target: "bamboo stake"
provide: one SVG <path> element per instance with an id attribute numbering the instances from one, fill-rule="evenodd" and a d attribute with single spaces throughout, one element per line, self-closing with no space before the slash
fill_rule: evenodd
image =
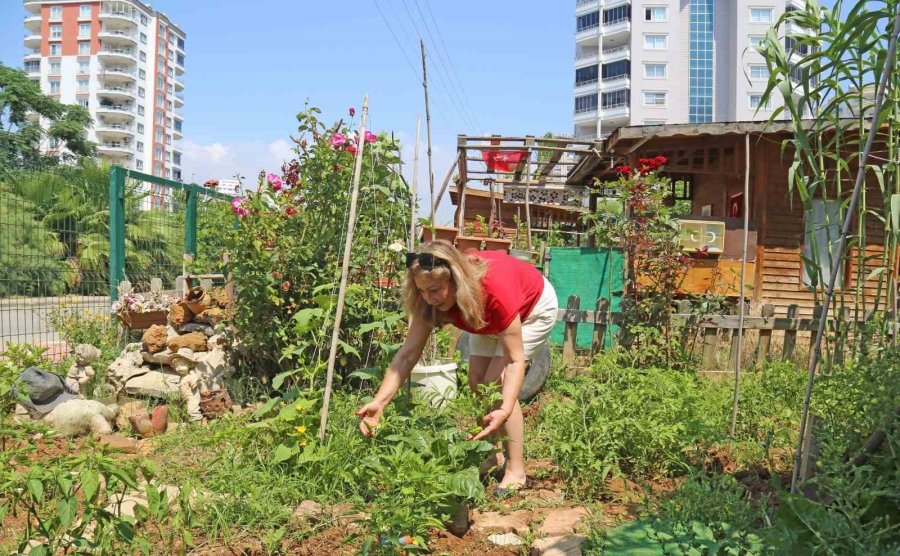
<path id="1" fill-rule="evenodd" d="M 744 292 L 746 285 L 746 264 L 748 251 L 749 217 L 750 145 L 750 134 L 745 132 L 745 160 L 743 209 L 744 225 L 743 248 L 741 266 L 739 298 L 739 321 L 737 333 L 736 351 L 734 363 L 735 367 L 733 407 L 731 430 L 731 436 L 735 437 L 737 424 L 740 384 L 741 360 L 745 311 Z"/>
<path id="2" fill-rule="evenodd" d="M 530 190 L 529 186 L 531 170 L 531 160 L 533 141 L 533 137 L 526 137 L 526 146 L 528 147 L 527 156 L 527 167 L 526 174 L 525 197 L 526 227 L 526 236 L 527 248 L 530 252 L 533 248 L 531 233 L 531 223 L 530 200 Z"/>
<path id="3" fill-rule="evenodd" d="M 358 196 L 365 144 L 364 139 L 358 142 L 352 186 L 346 237 L 345 241 L 338 296 L 329 354 L 323 403 L 320 417 L 319 440 L 324 440 L 327 425 L 337 348 L 348 280 L 350 257 L 356 219 Z M 363 101 L 360 127 L 358 137 L 365 137 L 368 109 L 368 94 Z"/>
<path id="4" fill-rule="evenodd" d="M 415 247 L 417 206 L 417 194 L 418 188 L 417 184 L 418 178 L 418 161 L 420 146 L 420 138 L 421 118 L 419 115 L 417 118 L 415 146 L 413 168 L 413 172 L 411 192 L 411 217 L 408 247 L 408 252 L 413 252 Z"/>
<path id="5" fill-rule="evenodd" d="M 430 216 L 432 231 L 434 235 L 435 217 L 435 195 L 432 154 L 431 124 L 427 78 L 425 48 L 424 41 L 420 39 L 423 75 L 423 84 L 425 101 L 426 123 L 427 147 L 428 168 L 430 196 Z"/>
<path id="6" fill-rule="evenodd" d="M 795 453 L 790 492 L 796 492 L 803 449 L 803 441 L 806 431 L 809 409 L 816 371 L 821 355 L 821 346 L 831 302 L 834 292 L 836 278 L 840 270 L 847 238 L 856 210 L 865 176 L 867 161 L 879 127 L 877 120 L 883 106 L 888 79 L 892 72 L 900 29 L 900 4 L 895 9 L 895 15 L 884 68 L 876 94 L 872 122 L 860 160 L 854 188 L 844 221 L 836 252 L 839 256 L 833 257 L 831 272 L 815 339 L 808 369 L 807 383 L 802 411 L 798 442 Z"/>

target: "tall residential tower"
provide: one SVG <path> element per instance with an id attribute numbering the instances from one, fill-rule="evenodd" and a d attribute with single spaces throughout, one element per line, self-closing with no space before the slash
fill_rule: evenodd
<path id="1" fill-rule="evenodd" d="M 181 180 L 181 154 L 178 144 L 182 138 L 184 94 L 185 52 L 185 33 L 164 15 L 138 0 L 25 0 L 25 46 L 24 69 L 32 80 L 39 83 L 42 91 L 67 104 L 80 103 L 88 108 L 95 122 L 89 138 L 97 143 L 100 157 L 108 162 L 162 177 Z M 47 144 L 51 152 L 55 145 Z"/>
<path id="2" fill-rule="evenodd" d="M 620 126 L 723 121 L 765 120 L 770 116 L 776 101 L 760 107 L 769 75 L 763 56 L 754 49 L 785 11 L 804 8 L 805 0 L 576 0 L 576 33 L 574 126 L 576 135 L 586 138 L 603 137 Z M 786 47 L 791 50 L 793 40 L 785 36 Z"/>

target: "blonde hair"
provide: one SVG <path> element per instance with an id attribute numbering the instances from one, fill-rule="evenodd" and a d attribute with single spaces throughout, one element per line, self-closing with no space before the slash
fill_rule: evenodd
<path id="1" fill-rule="evenodd" d="M 446 322 L 444 314 L 432 307 L 424 300 L 415 283 L 415 278 L 422 275 L 441 280 L 450 278 L 456 289 L 456 304 L 464 321 L 475 330 L 485 326 L 484 317 L 482 279 L 488 269 L 485 261 L 476 256 L 465 255 L 448 242 L 443 240 L 437 240 L 421 244 L 417 253 L 430 253 L 436 258 L 447 262 L 448 266 L 434 266 L 430 271 L 421 267 L 416 259 L 407 271 L 404 287 L 405 307 L 409 315 L 418 315 L 433 324 L 440 325 Z"/>

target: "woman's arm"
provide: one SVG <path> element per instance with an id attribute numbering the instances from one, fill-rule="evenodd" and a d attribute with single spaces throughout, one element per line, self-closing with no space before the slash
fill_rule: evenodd
<path id="1" fill-rule="evenodd" d="M 482 421 L 485 428 L 471 439 L 478 440 L 486 437 L 500 427 L 510 417 L 518 402 L 518 396 L 524 382 L 525 370 L 525 360 L 520 317 L 516 316 L 507 328 L 498 335 L 505 354 L 505 363 L 501 378 L 502 388 L 501 392 L 503 400 L 501 406 L 484 417 Z"/>
<path id="2" fill-rule="evenodd" d="M 412 317 L 408 334 L 404 343 L 395 355 L 385 374 L 382 382 L 373 400 L 362 407 L 355 414 L 360 417 L 360 431 L 367 436 L 372 436 L 379 422 L 384 409 L 394 396 L 402 384 L 409 376 L 412 369 L 420 358 L 427 340 L 433 329 L 433 325 L 423 320 L 419 317 Z"/>

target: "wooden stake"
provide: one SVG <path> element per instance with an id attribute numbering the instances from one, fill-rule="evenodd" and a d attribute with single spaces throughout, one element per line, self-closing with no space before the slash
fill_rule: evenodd
<path id="1" fill-rule="evenodd" d="M 417 207 L 417 199 L 418 163 L 418 158 L 420 147 L 420 138 L 421 116 L 417 117 L 416 134 L 413 169 L 412 185 L 411 190 L 411 214 L 410 233 L 408 245 L 408 251 L 412 253 L 415 247 Z"/>
<path id="2" fill-rule="evenodd" d="M 745 132 L 745 161 L 743 206 L 744 228 L 739 297 L 739 321 L 737 333 L 736 350 L 734 357 L 734 388 L 731 432 L 732 438 L 736 433 L 739 400 L 741 361 L 743 337 L 743 331 L 745 312 L 744 291 L 746 287 L 746 263 L 748 248 L 749 224 L 749 192 L 750 170 L 750 134 Z"/>
<path id="3" fill-rule="evenodd" d="M 430 215 L 432 230 L 432 234 L 434 234 L 435 218 L 435 195 L 433 169 L 432 152 L 431 126 L 429 101 L 427 80 L 426 59 L 424 41 L 420 39 L 423 75 L 423 83 L 425 102 L 427 145 L 427 151 L 431 210 Z"/>
<path id="4" fill-rule="evenodd" d="M 531 224 L 530 201 L 530 188 L 529 188 L 531 169 L 531 162 L 532 148 L 534 139 L 530 136 L 526 138 L 527 154 L 527 166 L 526 175 L 525 198 L 526 226 L 526 234 L 527 250 L 531 251 L 533 247 L 531 235 Z"/>
<path id="5" fill-rule="evenodd" d="M 360 140 L 358 143 L 353 177 L 347 229 L 343 255 L 338 296 L 329 354 L 323 404 L 320 417 L 319 440 L 324 440 L 327 425 L 337 348 L 346 293 L 349 271 L 350 256 L 355 227 L 358 196 L 365 144 L 365 140 Z M 360 128 L 358 132 L 358 137 L 365 137 L 368 110 L 368 94 L 363 100 Z"/>

